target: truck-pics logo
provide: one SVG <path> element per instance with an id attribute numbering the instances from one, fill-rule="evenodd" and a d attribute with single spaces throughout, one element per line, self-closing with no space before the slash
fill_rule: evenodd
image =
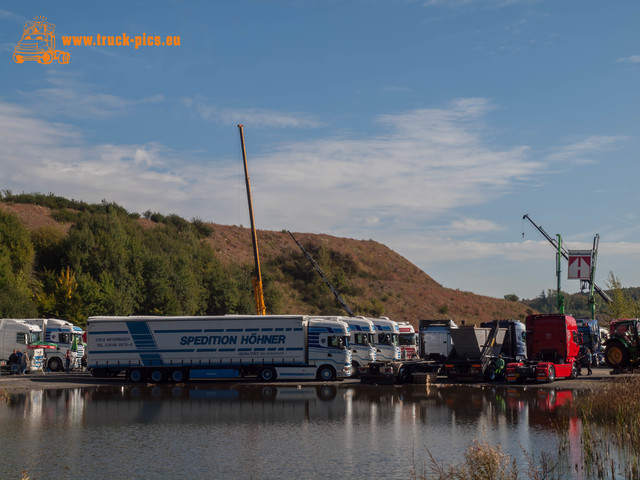
<path id="1" fill-rule="evenodd" d="M 14 49 L 13 60 L 17 63 L 22 63 L 26 61 L 36 61 L 41 64 L 51 64 L 54 59 L 61 64 L 68 64 L 70 59 L 70 53 L 56 50 L 55 33 L 55 25 L 46 21 L 46 17 L 38 16 L 32 21 L 27 21 L 23 29 L 22 37 Z"/>

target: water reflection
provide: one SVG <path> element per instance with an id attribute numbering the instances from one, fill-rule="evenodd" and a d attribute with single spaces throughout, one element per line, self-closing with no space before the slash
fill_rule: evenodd
<path id="1" fill-rule="evenodd" d="M 290 384 L 282 386 L 189 384 L 182 386 L 110 386 L 57 390 L 41 390 L 12 394 L 9 400 L 0 404 L 0 421 L 4 427 L 0 436 L 0 447 L 10 460 L 0 467 L 0 478 L 12 478 L 25 469 L 36 478 L 66 477 L 72 465 L 85 465 L 93 478 L 118 478 L 119 468 L 142 468 L 139 478 L 188 474 L 194 478 L 382 478 L 408 478 L 413 455 L 426 446 L 440 462 L 458 462 L 471 439 L 486 436 L 489 441 L 502 444 L 512 454 L 522 460 L 522 449 L 538 452 L 556 443 L 559 409 L 570 404 L 575 394 L 572 390 L 498 387 L 460 387 L 438 388 L 423 385 L 385 386 L 346 384 L 314 386 Z M 150 465 L 140 451 L 151 448 L 158 463 Z M 51 451 L 50 439 L 54 437 L 64 447 Z"/>

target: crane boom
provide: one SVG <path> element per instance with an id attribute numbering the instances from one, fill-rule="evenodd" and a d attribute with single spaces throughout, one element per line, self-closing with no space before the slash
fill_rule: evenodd
<path id="1" fill-rule="evenodd" d="M 306 257 L 314 267 L 319 274 L 321 276 L 325 283 L 335 296 L 338 301 L 351 318 L 356 316 L 350 308 L 342 298 L 336 288 L 330 282 L 321 268 L 313 258 L 302 246 L 290 231 L 287 231 L 292 238 L 296 243 Z"/>
<path id="2" fill-rule="evenodd" d="M 250 218 L 252 239 L 255 264 L 255 269 L 256 275 L 253 280 L 255 302 L 257 315 L 266 315 L 266 308 L 264 302 L 260 264 L 256 231 L 255 226 L 252 201 L 245 146 L 243 130 L 243 124 L 238 125 L 240 135 L 244 167 L 246 188 Z"/>
<path id="3" fill-rule="evenodd" d="M 552 237 L 540 226 L 535 223 L 526 213 L 523 217 L 523 220 L 526 219 L 553 245 L 555 249 L 559 251 L 563 258 L 568 261 L 569 258 L 567 249 L 562 245 L 560 244 Z M 594 283 L 596 282 L 588 281 L 595 292 L 599 294 L 602 299 L 608 304 L 612 303 L 612 299 L 606 294 L 607 293 Z M 523 238 L 524 236 L 524 230 L 523 232 Z"/>

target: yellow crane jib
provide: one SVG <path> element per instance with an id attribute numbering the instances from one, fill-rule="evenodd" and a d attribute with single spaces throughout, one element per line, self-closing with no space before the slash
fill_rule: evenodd
<path id="1" fill-rule="evenodd" d="M 239 123 L 238 127 L 240 135 L 244 167 L 246 188 L 251 226 L 252 240 L 255 264 L 255 273 L 256 275 L 253 280 L 254 293 L 256 305 L 256 310 L 258 315 L 266 315 L 266 310 L 264 302 L 262 282 L 256 231 L 255 226 L 252 201 L 247 160 L 244 138 L 243 125 Z"/>

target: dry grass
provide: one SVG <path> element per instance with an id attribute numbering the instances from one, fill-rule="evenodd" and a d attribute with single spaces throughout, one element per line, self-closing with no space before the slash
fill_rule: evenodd
<path id="1" fill-rule="evenodd" d="M 0 389 L 0 402 L 7 402 L 9 401 L 11 397 L 9 392 L 5 389 Z"/>
<path id="2" fill-rule="evenodd" d="M 458 465 L 449 464 L 445 465 L 436 461 L 436 460 L 427 448 L 426 451 L 429 462 L 423 464 L 419 472 L 416 467 L 415 460 L 411 473 L 411 480 L 517 480 L 521 478 L 517 467 L 516 460 L 504 451 L 501 445 L 491 445 L 485 438 L 481 442 L 475 438 L 464 453 L 464 461 Z M 540 456 L 536 458 L 523 451 L 528 467 L 525 477 L 531 480 L 559 480 L 563 477 L 559 473 L 559 460 L 543 452 Z"/>
<path id="3" fill-rule="evenodd" d="M 582 421 L 582 449 L 584 468 L 589 478 L 635 480 L 640 478 L 640 376 L 632 376 L 620 378 L 604 385 L 596 391 L 578 400 L 572 413 L 578 415 Z"/>

